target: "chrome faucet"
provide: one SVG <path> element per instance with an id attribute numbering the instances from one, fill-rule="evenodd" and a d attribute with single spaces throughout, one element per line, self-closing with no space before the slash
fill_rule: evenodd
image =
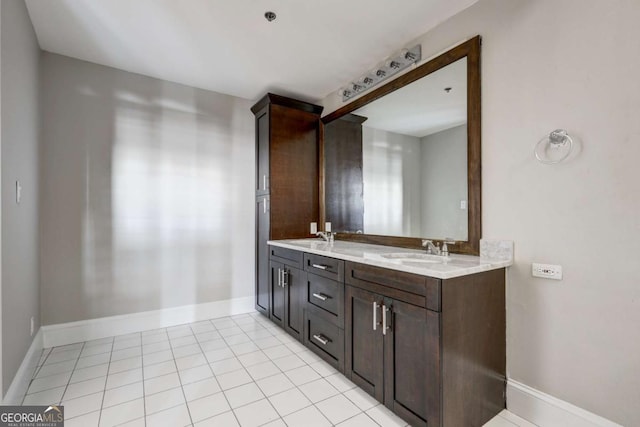
<path id="1" fill-rule="evenodd" d="M 423 239 L 422 242 L 422 246 L 426 248 L 427 255 L 428 254 L 441 255 L 441 250 L 438 242 L 438 245 L 434 245 L 432 241 L 431 240 Z"/>
<path id="2" fill-rule="evenodd" d="M 329 243 L 333 243 L 334 241 L 334 234 L 331 232 L 317 232 L 316 235 L 320 237 Z"/>

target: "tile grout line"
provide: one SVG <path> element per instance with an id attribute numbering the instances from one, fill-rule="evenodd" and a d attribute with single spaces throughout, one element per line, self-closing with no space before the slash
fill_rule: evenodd
<path id="1" fill-rule="evenodd" d="M 82 345 L 79 352 L 75 362 L 73 370 L 70 373 L 69 379 L 61 396 L 60 400 L 60 404 L 62 403 L 69 386 L 79 360 L 83 350 L 84 350 L 85 343 L 82 343 Z"/>
<path id="2" fill-rule="evenodd" d="M 104 400 L 106 395 L 107 389 L 106 390 L 108 378 L 111 365 L 111 361 L 113 353 L 113 347 L 115 343 L 115 337 L 114 335 L 112 342 L 112 347 L 111 345 L 112 350 L 109 355 L 109 359 L 107 369 L 107 375 L 105 378 L 105 382 L 103 392 L 102 400 L 99 413 L 98 420 L 98 426 L 99 426 L 102 418 L 102 414 L 104 406 Z"/>
<path id="3" fill-rule="evenodd" d="M 36 366 L 36 369 L 31 379 L 30 378 L 29 386 L 31 385 L 31 381 L 36 378 L 38 374 L 46 362 L 46 360 L 51 352 L 53 348 L 48 348 L 50 349 L 43 349 L 41 350 L 41 354 L 38 360 L 38 366 Z M 44 360 L 41 359 L 44 355 L 46 350 L 48 350 L 48 352 Z M 40 361 L 42 361 L 42 364 L 40 364 Z"/>
<path id="4" fill-rule="evenodd" d="M 233 414 L 234 418 L 238 424 L 239 426 L 240 422 L 237 416 L 233 410 L 234 409 L 231 405 L 215 374 L 201 346 L 200 342 L 199 342 L 196 337 L 196 342 L 207 362 L 207 365 L 213 376 L 217 384 L 220 389 L 220 392 L 225 399 L 226 402 L 229 407 L 232 414 Z M 210 322 L 211 324 L 219 335 L 219 331 L 215 325 L 211 320 Z M 218 415 L 222 415 L 217 413 L 214 417 Z M 225 342 L 226 344 L 226 340 L 222 337 Z M 186 394 L 185 396 L 185 401 L 186 399 Z"/>
<path id="5" fill-rule="evenodd" d="M 50 348 L 48 353 L 44 360 L 42 361 L 42 365 L 38 366 L 33 376 L 29 381 L 26 392 L 21 401 L 20 404 L 23 405 L 26 398 L 29 394 L 29 390 L 34 380 L 36 379 L 37 375 L 44 365 L 51 352 L 54 348 Z M 39 359 L 39 363 L 44 353 L 44 348 Z M 41 390 L 43 391 L 50 390 L 48 389 L 44 389 L 46 390 Z"/>
<path id="6" fill-rule="evenodd" d="M 140 358 L 141 362 L 142 384 L 142 388 L 143 392 L 142 396 L 143 402 L 143 411 L 144 423 L 145 427 L 147 426 L 146 398 L 145 385 L 144 364 L 143 341 L 142 333 L 140 331 L 139 335 L 140 339 Z"/>
<path id="7" fill-rule="evenodd" d="M 265 399 L 269 405 L 274 411 L 278 416 L 281 421 L 286 424 L 282 417 L 269 399 L 264 392 L 259 386 L 250 374 L 247 372 L 249 376 L 253 381 L 254 385 L 255 383 L 257 388 L 258 387 L 265 397 Z M 238 419 L 234 409 L 236 409 L 240 408 L 244 406 L 247 406 L 256 402 L 256 401 L 249 403 L 245 405 L 238 406 L 238 408 L 232 408 L 230 404 L 229 405 L 230 408 L 239 425 L 240 425 L 239 419 Z M 264 425 L 270 423 L 271 421 L 266 422 L 260 425 Z M 243 368 L 246 372 L 246 369 L 243 364 Z M 234 322 L 231 316 L 230 318 L 235 324 L 235 320 Z M 226 393 L 225 395 L 223 390 L 223 396 L 224 394 L 226 400 Z M 233 388 L 229 388 L 229 391 L 230 390 L 236 387 L 231 387 Z M 253 340 L 250 336 L 251 342 L 253 342 Z M 257 350 L 262 352 L 262 349 Z M 264 356 L 268 357 L 266 354 Z M 277 420 L 272 420 L 272 421 L 276 421 Z M 235 352 L 231 351 L 235 354 Z M 243 385 L 238 386 L 239 387 Z M 276 367 L 279 369 L 277 366 Z M 242 384 L 245 385 L 247 384 Z"/>
<path id="8" fill-rule="evenodd" d="M 173 362 L 176 369 L 176 374 L 178 378 L 180 384 L 180 388 L 182 392 L 184 399 L 187 412 L 189 416 L 190 422 L 193 426 L 194 423 L 188 403 L 186 395 L 178 367 L 175 359 L 175 355 L 173 351 L 173 347 L 171 343 L 171 338 L 167 328 L 165 331 L 169 342 L 169 346 L 171 353 L 173 357 Z"/>

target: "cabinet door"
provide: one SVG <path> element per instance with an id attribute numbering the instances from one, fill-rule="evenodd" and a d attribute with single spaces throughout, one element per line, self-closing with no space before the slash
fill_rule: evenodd
<path id="1" fill-rule="evenodd" d="M 429 419 L 429 425 L 440 425 L 430 419 L 430 411 L 437 411 L 439 403 L 439 377 L 433 363 L 439 358 L 439 314 L 419 307 L 395 300 L 385 298 L 385 306 L 388 310 L 386 316 L 387 328 L 384 345 L 385 405 L 413 426 L 426 426 Z"/>
<path id="2" fill-rule="evenodd" d="M 256 195 L 269 194 L 270 168 L 270 142 L 269 106 L 266 106 L 257 113 L 255 118 L 256 128 Z"/>
<path id="3" fill-rule="evenodd" d="M 285 330 L 302 342 L 304 321 L 303 314 L 303 309 L 306 298 L 305 289 L 305 279 L 306 273 L 300 269 L 284 266 L 285 276 L 284 287 L 286 295 L 285 325 Z"/>
<path id="4" fill-rule="evenodd" d="M 267 196 L 257 197 L 256 204 L 256 277 L 256 309 L 266 315 L 269 315 L 270 302 L 269 267 L 269 249 L 267 243 L 270 237 L 270 228 L 269 197 Z"/>
<path id="5" fill-rule="evenodd" d="M 285 288 L 283 284 L 283 274 L 285 266 L 281 263 L 272 261 L 270 263 L 270 287 L 271 301 L 270 299 L 271 306 L 270 317 L 272 321 L 278 324 L 282 327 L 284 327 L 285 318 L 286 300 Z"/>
<path id="6" fill-rule="evenodd" d="M 378 400 L 383 402 L 383 335 L 380 326 L 382 297 L 367 291 L 349 286 L 345 286 L 345 341 L 346 345 L 345 358 L 345 375 L 364 390 Z"/>

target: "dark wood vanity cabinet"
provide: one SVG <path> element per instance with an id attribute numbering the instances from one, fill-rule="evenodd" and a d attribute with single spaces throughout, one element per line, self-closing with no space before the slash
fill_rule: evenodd
<path id="1" fill-rule="evenodd" d="M 362 123 L 367 119 L 350 113 L 325 125 L 323 133 L 323 148 L 325 221 L 332 222 L 332 226 L 336 230 L 358 232 L 362 233 L 364 229 L 363 138 Z"/>
<path id="2" fill-rule="evenodd" d="M 269 248 L 267 244 L 270 233 L 270 216 L 268 212 L 269 196 L 265 195 L 256 199 L 256 299 L 255 306 L 257 310 L 269 317 L 270 300 L 269 261 Z"/>
<path id="3" fill-rule="evenodd" d="M 427 362 L 437 360 L 439 347 L 438 343 L 439 317 L 437 313 L 358 288 L 347 286 L 346 292 L 348 327 L 346 331 L 347 347 L 346 368 L 351 380 L 414 426 L 426 425 L 428 419 L 435 419 L 437 408 L 438 373 L 433 364 Z"/>
<path id="4" fill-rule="evenodd" d="M 505 407 L 505 339 L 504 270 L 500 269 L 452 279 L 442 280 L 360 264 L 347 262 L 345 272 L 345 375 L 413 426 L 481 426 Z"/>
<path id="5" fill-rule="evenodd" d="M 305 283 L 306 275 L 302 268 L 302 253 L 277 247 L 270 247 L 269 279 L 270 295 L 270 319 L 300 341 L 303 341 L 304 307 L 306 296 Z"/>
<path id="6" fill-rule="evenodd" d="M 503 268 L 447 279 L 440 279 L 269 245 L 269 293 L 270 319 L 293 336 L 412 426 L 482 426 L 505 408 L 505 343 L 505 272 Z"/>
<path id="7" fill-rule="evenodd" d="M 344 373 L 344 282 L 343 284 L 345 262 L 334 258 L 304 253 L 304 268 L 306 273 L 304 321 L 304 342 L 307 346 L 324 360 L 340 371 Z"/>
<path id="8" fill-rule="evenodd" d="M 420 276 L 347 262 L 346 272 L 348 284 L 345 289 L 346 345 L 345 369 L 347 377 L 408 422 L 413 426 L 426 426 L 428 422 L 436 426 L 439 382 L 437 364 L 439 353 L 439 314 L 426 309 L 427 277 Z M 439 287 L 439 281 L 430 281 L 429 286 Z M 409 289 L 420 294 L 409 293 L 404 289 Z"/>
<path id="9" fill-rule="evenodd" d="M 319 120 L 322 107 L 273 94 L 267 94 L 251 108 L 255 116 L 256 160 L 256 304 L 256 309 L 265 315 L 270 316 L 270 303 L 274 299 L 270 295 L 269 252 L 266 242 L 270 239 L 309 238 L 309 223 L 318 221 L 319 210 L 318 149 Z"/>

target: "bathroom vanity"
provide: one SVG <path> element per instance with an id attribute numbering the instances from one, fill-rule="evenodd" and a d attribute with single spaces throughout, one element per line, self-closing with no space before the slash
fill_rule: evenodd
<path id="1" fill-rule="evenodd" d="M 315 239 L 269 241 L 271 319 L 359 386 L 413 426 L 481 426 L 505 408 L 505 269 L 511 261 L 481 259 L 474 256 L 452 255 L 447 258 L 426 254 L 422 251 L 342 241 L 328 243 Z"/>
<path id="2" fill-rule="evenodd" d="M 321 118 L 321 107 L 269 93 L 251 109 L 256 117 L 256 308 L 412 426 L 481 426 L 505 408 L 505 269 L 511 261 L 481 258 L 481 167 L 480 36 L 473 37 Z M 333 244 L 310 237 L 310 223 L 331 223 L 337 234 Z M 423 238 L 430 238 L 432 251 L 441 252 L 436 245 L 454 242 L 451 256 L 430 255 L 419 249 Z"/>

